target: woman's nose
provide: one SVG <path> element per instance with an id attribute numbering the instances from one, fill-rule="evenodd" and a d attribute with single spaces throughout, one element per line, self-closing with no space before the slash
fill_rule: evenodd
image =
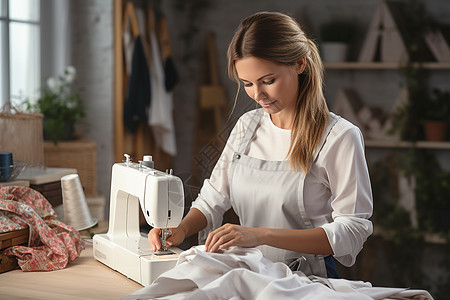
<path id="1" fill-rule="evenodd" d="M 264 88 L 260 86 L 255 85 L 254 90 L 254 100 L 258 101 L 264 98 L 266 95 Z"/>

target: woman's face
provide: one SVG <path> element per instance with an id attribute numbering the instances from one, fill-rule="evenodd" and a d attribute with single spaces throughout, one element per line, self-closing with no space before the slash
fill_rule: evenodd
<path id="1" fill-rule="evenodd" d="M 293 118 L 298 97 L 298 75 L 304 70 L 304 59 L 301 59 L 297 65 L 290 66 L 282 64 L 278 64 L 270 61 L 251 56 L 237 60 L 235 63 L 236 70 L 239 78 L 243 83 L 246 93 L 259 104 L 263 107 L 266 112 L 270 114 L 275 125 L 280 127 L 289 129 L 292 123 Z"/>

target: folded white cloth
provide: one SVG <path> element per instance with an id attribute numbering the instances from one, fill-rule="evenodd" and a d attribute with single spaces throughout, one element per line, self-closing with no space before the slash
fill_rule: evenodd
<path id="1" fill-rule="evenodd" d="M 287 299 L 353 299 L 357 300 L 372 299 L 433 299 L 427 291 L 421 290 L 409 290 L 402 288 L 386 288 L 374 287 L 368 282 L 321 278 L 314 276 L 307 277 L 302 272 L 292 272 L 284 263 L 275 263 L 265 258 L 258 249 L 234 247 L 217 253 L 209 253 L 204 251 L 204 246 L 197 246 L 183 252 L 180 256 L 176 266 L 159 277 L 150 285 L 139 290 L 131 295 L 121 298 L 122 300 L 141 299 L 193 299 L 197 300 L 208 299 L 256 299 L 260 300 Z"/>

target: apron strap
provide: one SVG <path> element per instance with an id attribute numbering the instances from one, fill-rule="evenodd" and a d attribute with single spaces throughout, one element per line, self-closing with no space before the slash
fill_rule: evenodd
<path id="1" fill-rule="evenodd" d="M 330 112 L 330 119 L 326 128 L 321 138 L 321 140 L 318 146 L 315 151 L 313 158 L 313 163 L 317 158 L 317 157 L 323 146 L 331 130 L 341 117 L 336 115 L 335 114 Z"/>
<path id="2" fill-rule="evenodd" d="M 247 128 L 243 139 L 240 145 L 239 151 L 237 151 L 241 154 L 245 152 L 249 145 L 257 126 L 260 122 L 261 119 L 264 114 L 264 110 L 262 108 L 258 109 L 257 109 L 253 115 Z"/>
<path id="3" fill-rule="evenodd" d="M 315 161 L 317 157 L 325 142 L 325 141 L 334 125 L 335 125 L 340 118 L 340 117 L 332 113 L 330 113 L 330 119 L 326 128 L 323 134 L 320 142 L 315 152 L 313 159 L 313 161 Z M 299 204 L 300 213 L 302 217 L 303 221 L 307 228 L 313 228 L 312 223 L 310 219 L 306 213 L 306 210 L 303 201 L 300 201 Z M 302 171 L 301 170 L 302 178 L 303 182 L 299 185 L 299 195 L 303 195 L 304 181 L 304 177 L 307 175 Z"/>

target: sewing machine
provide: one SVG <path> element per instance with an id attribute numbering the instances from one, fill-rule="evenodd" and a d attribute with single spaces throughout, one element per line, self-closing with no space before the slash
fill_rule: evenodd
<path id="1" fill-rule="evenodd" d="M 109 228 L 107 234 L 96 234 L 93 238 L 93 255 L 97 260 L 137 282 L 144 286 L 151 284 L 159 275 L 175 266 L 179 254 L 183 251 L 175 247 L 166 248 L 166 237 L 170 235 L 168 228 L 173 228 L 178 226 L 183 216 L 184 206 L 184 194 L 182 182 L 178 177 L 174 176 L 169 172 L 164 173 L 154 169 L 151 156 L 144 156 L 144 160 L 137 163 L 132 162 L 129 155 L 125 154 L 126 162 L 113 164 L 112 171 Z M 153 227 L 162 229 L 162 250 L 153 253 L 146 235 L 141 235 L 139 228 L 139 205 L 147 223 Z"/>

